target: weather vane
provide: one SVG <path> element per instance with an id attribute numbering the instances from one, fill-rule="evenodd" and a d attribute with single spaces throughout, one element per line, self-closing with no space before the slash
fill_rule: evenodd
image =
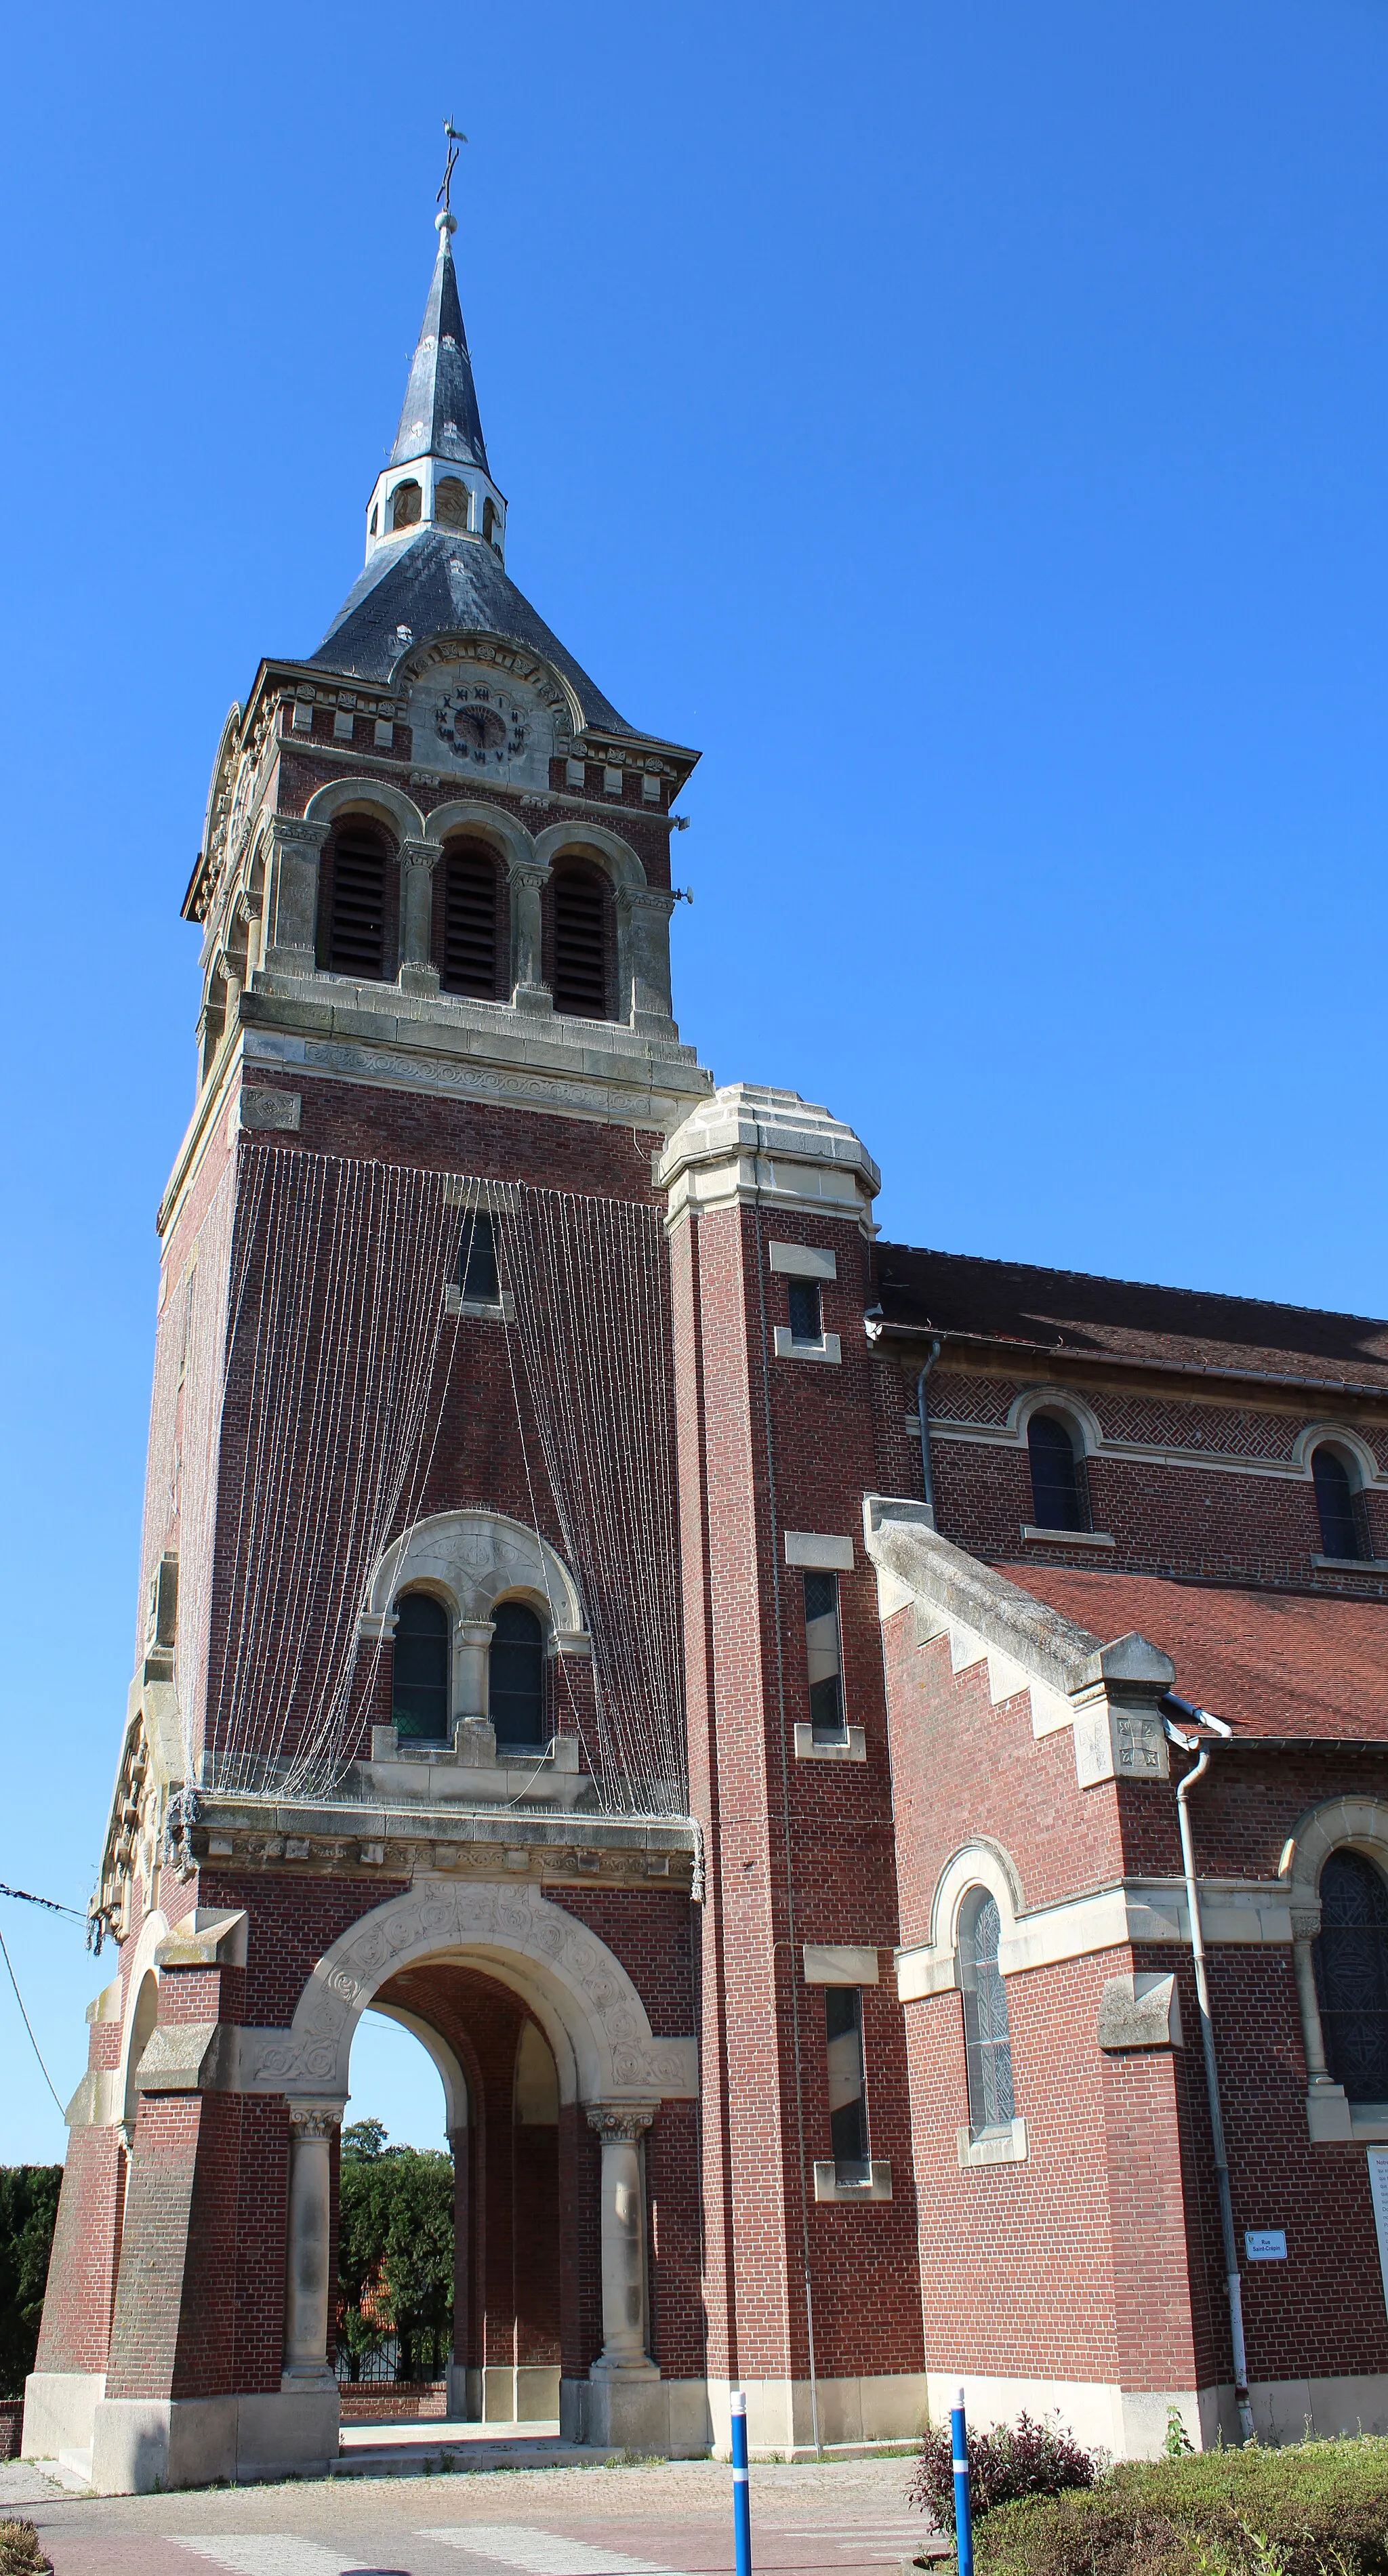
<path id="1" fill-rule="evenodd" d="M 444 177 L 436 198 L 445 213 L 450 212 L 450 195 L 451 181 L 458 156 L 458 146 L 469 138 L 455 127 L 449 117 L 444 120 L 444 130 L 447 142 L 447 157 Z"/>

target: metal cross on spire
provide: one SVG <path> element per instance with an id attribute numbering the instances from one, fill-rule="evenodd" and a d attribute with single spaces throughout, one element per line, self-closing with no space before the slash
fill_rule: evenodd
<path id="1" fill-rule="evenodd" d="M 446 169 L 436 199 L 445 213 L 450 212 L 450 195 L 451 181 L 458 156 L 458 146 L 468 140 L 465 134 L 454 127 L 450 118 L 445 118 L 444 125 L 447 148 Z"/>

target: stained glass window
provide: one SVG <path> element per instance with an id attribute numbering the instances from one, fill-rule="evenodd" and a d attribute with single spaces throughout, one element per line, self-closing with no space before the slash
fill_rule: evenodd
<path id="1" fill-rule="evenodd" d="M 1388 1883 L 1373 1863 L 1355 1851 L 1343 1850 L 1332 1853 L 1321 1872 L 1322 1929 L 1314 1947 L 1327 2065 L 1352 2102 L 1388 2103 Z"/>
<path id="2" fill-rule="evenodd" d="M 999 1969 L 1000 1917 L 995 1899 L 981 1890 L 965 1906 L 960 1929 L 960 1957 L 971 2134 L 976 2138 L 985 2131 L 1009 2126 L 1015 2115 L 1014 2085 L 1005 1983 Z"/>

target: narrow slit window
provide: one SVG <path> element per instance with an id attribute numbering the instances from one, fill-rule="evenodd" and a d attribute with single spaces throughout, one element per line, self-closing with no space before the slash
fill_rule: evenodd
<path id="1" fill-rule="evenodd" d="M 967 1904 L 961 1922 L 959 1946 L 971 2136 L 976 2139 L 987 2132 L 1009 2127 L 1015 2116 L 1014 2082 L 1005 1983 L 998 1966 L 1001 1931 L 998 1903 L 985 1891 L 979 1891 Z"/>
<path id="2" fill-rule="evenodd" d="M 539 1750 L 544 1742 L 544 1641 L 539 1619 L 523 1602 L 503 1601 L 494 1610 L 494 1632 L 489 1655 L 489 1713 L 499 1747 Z"/>
<path id="3" fill-rule="evenodd" d="M 1032 1416 L 1027 1435 L 1035 1526 L 1058 1531 L 1082 1531 L 1088 1526 L 1080 1475 L 1070 1431 L 1064 1422 L 1056 1416 L 1039 1413 Z"/>
<path id="4" fill-rule="evenodd" d="M 806 1646 L 812 1740 L 818 1742 L 842 1741 L 844 1733 L 844 1705 L 838 1579 L 834 1572 L 806 1571 L 803 1576 Z"/>
<path id="5" fill-rule="evenodd" d="M 1354 1485 L 1347 1465 L 1336 1451 L 1322 1444 L 1313 1454 L 1312 1469 L 1323 1554 L 1334 1558 L 1358 1560 L 1362 1554 Z"/>
<path id="6" fill-rule="evenodd" d="M 823 1322 L 821 1289 L 819 1281 L 791 1279 L 788 1284 L 789 1322 L 792 1342 L 819 1343 L 823 1338 Z"/>
<path id="7" fill-rule="evenodd" d="M 826 1986 L 824 1990 L 828 2079 L 830 2138 L 837 2183 L 867 2182 L 870 2178 L 860 1990 L 849 1987 Z"/>
<path id="8" fill-rule="evenodd" d="M 445 1741 L 448 1733 L 449 1693 L 449 1622 L 445 1608 L 428 1594 L 410 1591 L 397 1602 L 392 1663 L 392 1718 L 402 1741 Z"/>
<path id="9" fill-rule="evenodd" d="M 495 1221 L 489 1210 L 469 1211 L 464 1221 L 458 1261 L 457 1282 L 463 1301 L 496 1305 L 500 1300 Z"/>

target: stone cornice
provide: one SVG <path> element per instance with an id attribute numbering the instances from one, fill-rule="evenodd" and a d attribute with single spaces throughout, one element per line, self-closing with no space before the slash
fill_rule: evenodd
<path id="1" fill-rule="evenodd" d="M 237 1796 L 202 1790 L 200 1819 L 192 1829 L 193 1852 L 200 1866 L 208 1870 L 270 1869 L 317 1876 L 365 1873 L 385 1879 L 477 1878 L 571 1884 L 646 1885 L 688 1894 L 694 1867 L 696 1828 L 686 1819 L 628 1818 L 593 1813 L 497 1811 L 409 1802 L 368 1804 L 352 1799 Z"/>
<path id="2" fill-rule="evenodd" d="M 1004 1976 L 1047 1967 L 1115 1948 L 1189 1945 L 1190 1931 L 1184 1884 L 1181 1879 L 1132 1876 L 1078 1896 L 1017 1913 L 999 1947 L 999 1967 Z M 1296 1936 L 1286 1882 L 1201 1877 L 1200 1910 L 1203 1935 L 1212 1946 L 1288 1946 Z M 952 1941 L 905 1944 L 895 1954 L 898 1997 L 904 2003 L 957 1988 L 959 1957 Z"/>

